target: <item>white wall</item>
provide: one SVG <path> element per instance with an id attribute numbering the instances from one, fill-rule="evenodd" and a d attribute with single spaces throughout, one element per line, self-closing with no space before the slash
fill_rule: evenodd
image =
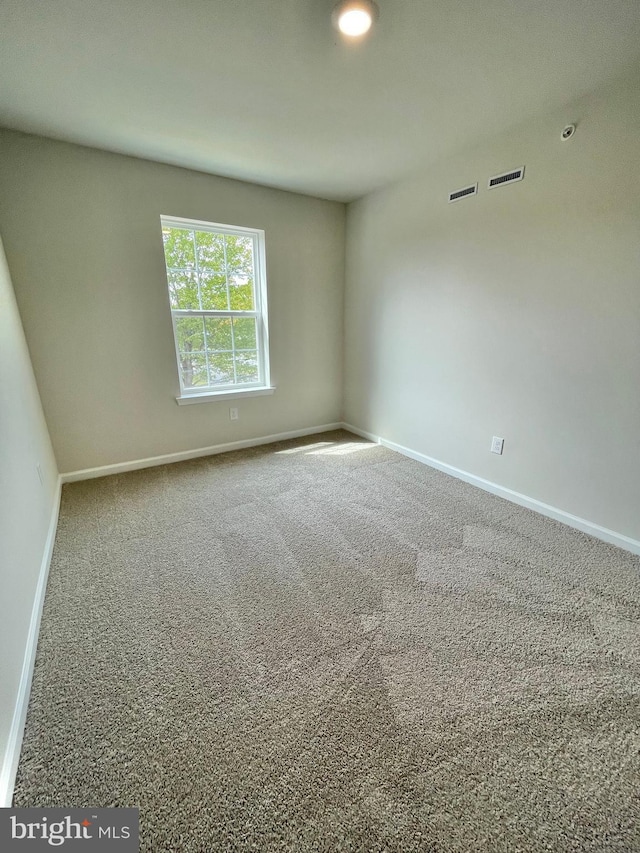
<path id="1" fill-rule="evenodd" d="M 0 131 L 0 226 L 60 471 L 68 472 L 316 426 L 340 420 L 342 399 L 342 322 L 344 271 L 344 204 L 329 202 L 31 136 Z M 272 379 L 278 390 L 271 396 L 178 407 L 174 399 L 179 390 L 160 230 L 161 214 L 265 229 L 266 239 Z M 240 420 L 230 423 L 229 405 L 239 406 Z"/>
<path id="2" fill-rule="evenodd" d="M 440 164 L 434 169 L 349 205 L 347 223 L 345 420 L 364 430 L 635 539 L 640 539 L 640 84 L 638 72 L 607 86 L 591 96 Z M 525 164 L 525 181 L 487 192 L 487 177 Z M 480 180 L 479 196 L 447 205 L 448 192 Z M 503 457 L 489 453 L 492 434 L 506 438 Z M 560 129 L 571 121 L 579 125 L 574 138 L 561 142 Z"/>
<path id="3" fill-rule="evenodd" d="M 10 792 L 22 734 L 21 720 L 14 720 L 28 648 L 29 634 L 42 565 L 46 570 L 49 547 L 53 536 L 58 502 L 58 472 L 42 410 L 2 245 L 0 241 L 0 806 L 9 805 L 6 799 Z M 39 463 L 43 478 L 42 485 L 36 467 Z"/>

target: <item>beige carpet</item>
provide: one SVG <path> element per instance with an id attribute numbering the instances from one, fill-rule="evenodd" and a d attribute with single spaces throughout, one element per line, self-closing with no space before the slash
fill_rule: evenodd
<path id="1" fill-rule="evenodd" d="M 343 432 L 65 486 L 14 802 L 14 806 L 140 806 L 142 851 L 328 851 L 640 851 L 640 559 Z"/>

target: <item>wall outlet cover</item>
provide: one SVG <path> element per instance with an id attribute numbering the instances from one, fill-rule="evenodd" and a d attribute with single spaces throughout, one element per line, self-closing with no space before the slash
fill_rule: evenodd
<path id="1" fill-rule="evenodd" d="M 493 435 L 491 446 L 491 452 L 501 455 L 503 452 L 504 443 L 504 439 Z"/>

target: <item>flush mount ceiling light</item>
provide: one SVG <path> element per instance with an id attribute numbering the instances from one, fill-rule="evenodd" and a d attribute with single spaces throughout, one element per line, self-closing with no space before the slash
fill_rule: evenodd
<path id="1" fill-rule="evenodd" d="M 373 22 L 378 18 L 379 10 L 374 0 L 340 0 L 334 8 L 332 16 L 333 25 L 345 35 L 352 37 L 358 37 L 367 33 L 371 27 Z"/>

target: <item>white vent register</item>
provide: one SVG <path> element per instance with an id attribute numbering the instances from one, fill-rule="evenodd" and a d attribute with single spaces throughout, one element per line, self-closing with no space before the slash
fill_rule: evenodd
<path id="1" fill-rule="evenodd" d="M 460 199 L 474 195 L 477 195 L 478 188 L 478 184 L 476 183 L 450 193 L 448 199 L 449 203 L 460 200 Z"/>
<path id="2" fill-rule="evenodd" d="M 491 189 L 500 186 L 523 180 L 524 176 L 525 167 L 523 166 L 497 175 L 490 178 L 488 182 L 488 189 Z"/>

